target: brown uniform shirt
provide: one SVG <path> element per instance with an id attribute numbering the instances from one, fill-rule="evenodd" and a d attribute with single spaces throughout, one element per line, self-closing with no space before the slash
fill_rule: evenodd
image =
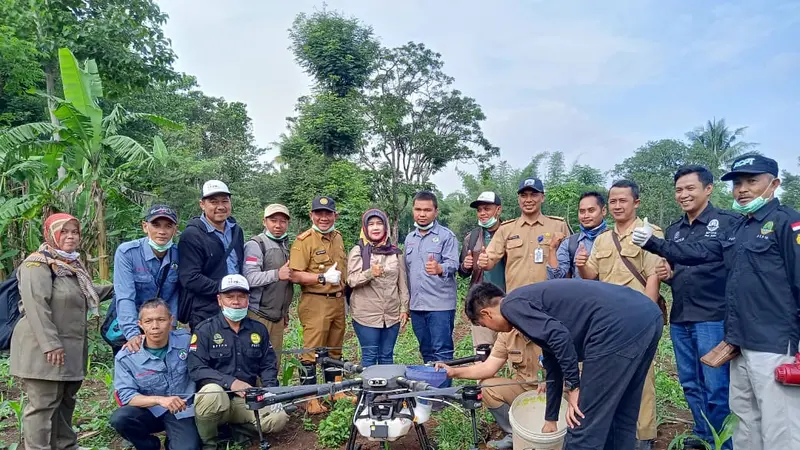
<path id="1" fill-rule="evenodd" d="M 492 265 L 497 264 L 505 255 L 506 259 L 506 288 L 507 292 L 525 285 L 547 280 L 547 265 L 549 253 L 557 251 L 557 247 L 551 250 L 550 243 L 554 233 L 559 232 L 569 235 L 570 231 L 566 222 L 561 218 L 541 214 L 535 221 L 531 222 L 524 217 L 504 222 L 495 233 L 487 249 L 487 255 Z M 535 263 L 535 253 L 537 248 L 542 248 L 542 263 Z"/>
<path id="2" fill-rule="evenodd" d="M 324 235 L 312 229 L 308 229 L 297 237 L 290 250 L 289 267 L 293 270 L 318 274 L 323 274 L 337 262 L 336 269 L 341 271 L 341 282 L 335 285 L 327 284 L 301 285 L 302 293 L 325 294 L 343 292 L 347 277 L 346 255 L 341 234 L 335 230 Z"/>
<path id="3" fill-rule="evenodd" d="M 542 353 L 541 348 L 530 341 L 521 333 L 514 328 L 512 331 L 498 334 L 497 339 L 491 351 L 491 356 L 501 359 L 504 359 L 511 363 L 514 379 L 518 381 L 536 381 L 538 378 L 537 373 L 540 368 L 539 361 L 539 357 Z"/>
<path id="4" fill-rule="evenodd" d="M 629 287 L 645 294 L 645 287 L 634 276 L 621 260 L 621 255 L 627 257 L 646 279 L 656 274 L 655 270 L 660 261 L 659 257 L 642 249 L 631 241 L 633 228 L 643 226 L 643 221 L 637 218 L 633 225 L 619 237 L 622 252 L 618 252 L 612 238 L 612 231 L 608 230 L 597 237 L 594 243 L 591 254 L 587 261 L 587 266 L 597 273 L 600 281 Z M 654 231 L 653 235 L 663 238 L 663 231 L 655 225 L 651 225 Z"/>

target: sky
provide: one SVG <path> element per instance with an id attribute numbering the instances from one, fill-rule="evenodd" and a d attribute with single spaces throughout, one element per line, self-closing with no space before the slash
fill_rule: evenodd
<path id="1" fill-rule="evenodd" d="M 481 125 L 487 138 L 500 149 L 500 157 L 521 168 L 538 152 L 562 150 L 568 165 L 575 161 L 608 171 L 648 141 L 669 138 L 683 139 L 685 133 L 713 118 L 725 118 L 730 127 L 747 126 L 745 141 L 758 143 L 760 152 L 776 159 L 782 169 L 798 172 L 800 113 L 800 0 L 679 1 L 633 0 L 569 0 L 429 1 L 327 0 L 327 7 L 357 18 L 372 28 L 384 47 L 396 47 L 414 40 L 442 54 L 445 73 L 455 78 L 454 88 L 477 100 L 488 119 Z M 293 115 L 297 98 L 310 92 L 311 79 L 301 71 L 289 50 L 288 29 L 297 13 L 322 9 L 320 1 L 206 0 L 159 0 L 159 5 L 170 17 L 165 29 L 178 56 L 175 69 L 196 76 L 204 93 L 247 104 L 258 146 L 269 147 L 286 128 L 285 117 Z M 445 194 L 461 188 L 453 164 L 432 179 Z M 459 164 L 458 169 L 475 170 L 472 164 Z"/>

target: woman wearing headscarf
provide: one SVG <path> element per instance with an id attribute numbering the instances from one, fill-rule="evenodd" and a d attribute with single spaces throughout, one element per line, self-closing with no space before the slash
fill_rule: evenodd
<path id="1" fill-rule="evenodd" d="M 22 378 L 27 398 L 23 415 L 25 449 L 29 450 L 78 449 L 77 436 L 72 427 L 72 418 L 76 402 L 76 395 L 85 376 L 88 356 L 87 313 L 97 314 L 100 300 L 109 297 L 113 291 L 113 285 L 93 285 L 91 278 L 77 258 L 81 236 L 80 225 L 76 218 L 68 214 L 53 214 L 45 220 L 43 232 L 45 241 L 37 251 L 28 256 L 18 270 L 21 318 L 13 329 L 10 364 L 12 375 Z"/>
<path id="2" fill-rule="evenodd" d="M 394 346 L 400 329 L 405 327 L 408 320 L 409 300 L 406 271 L 401 250 L 391 243 L 388 231 L 388 217 L 382 210 L 370 209 L 362 217 L 362 227 L 358 244 L 349 252 L 347 282 L 352 289 L 350 304 L 353 327 L 360 343 L 362 355 L 362 365 L 366 367 L 375 364 L 393 364 L 393 356 Z"/>

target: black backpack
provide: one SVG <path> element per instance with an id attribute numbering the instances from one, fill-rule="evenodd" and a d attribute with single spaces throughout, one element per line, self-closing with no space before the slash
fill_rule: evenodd
<path id="1" fill-rule="evenodd" d="M 18 282 L 15 269 L 8 278 L 0 284 L 0 350 L 8 350 L 10 347 L 11 338 L 14 328 L 20 317 L 19 304 L 20 297 L 18 287 Z"/>

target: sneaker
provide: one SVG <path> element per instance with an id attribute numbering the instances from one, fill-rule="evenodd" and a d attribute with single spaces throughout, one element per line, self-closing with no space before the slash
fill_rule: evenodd
<path id="1" fill-rule="evenodd" d="M 684 440 L 684 449 L 701 449 L 705 450 L 707 448 L 706 447 L 701 440 L 692 438 Z"/>
<path id="2" fill-rule="evenodd" d="M 486 443 L 488 448 L 501 450 L 504 449 L 508 450 L 513 448 L 513 438 L 512 434 L 506 434 L 503 439 L 499 440 L 493 440 Z"/>

